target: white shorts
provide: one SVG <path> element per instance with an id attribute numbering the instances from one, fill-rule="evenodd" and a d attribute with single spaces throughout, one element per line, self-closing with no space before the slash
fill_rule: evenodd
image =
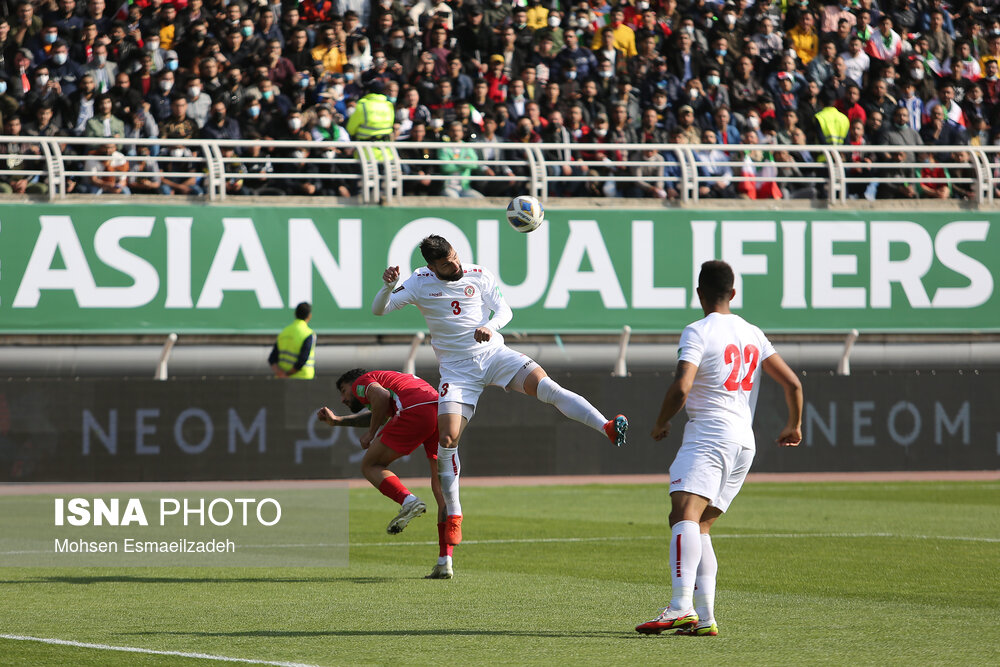
<path id="1" fill-rule="evenodd" d="M 725 512 L 741 488 L 752 463 L 755 451 L 736 444 L 710 442 L 691 442 L 682 444 L 670 468 L 670 492 L 683 491 L 695 494 L 709 499 L 711 506 Z"/>
<path id="2" fill-rule="evenodd" d="M 441 407 L 447 403 L 461 403 L 475 407 L 482 392 L 486 386 L 495 385 L 505 388 L 523 368 L 538 365 L 529 357 L 504 346 L 498 346 L 472 358 L 441 362 L 440 369 L 441 378 L 439 386 L 439 415 L 448 413 Z"/>

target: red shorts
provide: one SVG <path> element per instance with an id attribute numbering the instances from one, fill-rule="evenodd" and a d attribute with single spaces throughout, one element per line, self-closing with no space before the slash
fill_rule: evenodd
<path id="1" fill-rule="evenodd" d="M 428 459 L 436 459 L 439 439 L 437 420 L 437 403 L 428 403 L 408 408 L 398 413 L 388 421 L 381 431 L 378 437 L 381 442 L 389 448 L 403 455 L 408 455 L 423 444 Z"/>

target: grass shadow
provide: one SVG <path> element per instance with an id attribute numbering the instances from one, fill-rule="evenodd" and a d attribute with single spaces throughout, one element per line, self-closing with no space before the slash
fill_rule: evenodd
<path id="1" fill-rule="evenodd" d="M 174 636 L 212 638 L 273 638 L 352 637 L 438 636 L 496 637 L 570 638 L 592 637 L 597 638 L 617 637 L 622 638 L 641 638 L 642 636 L 624 630 L 556 631 L 480 630 L 449 628 L 410 630 L 400 628 L 391 630 L 329 630 L 309 631 L 287 630 L 257 630 L 222 632 L 172 631 L 119 633 L 121 637 L 138 636 Z"/>
<path id="2" fill-rule="evenodd" d="M 172 584 L 201 584 L 264 583 L 339 583 L 372 584 L 395 582 L 404 579 L 395 577 L 375 577 L 371 576 L 355 577 L 237 577 L 233 578 L 221 577 L 173 577 L 107 575 L 103 576 L 61 576 L 39 577 L 17 580 L 0 580 L 0 584 L 58 584 L 91 585 L 111 583 Z"/>

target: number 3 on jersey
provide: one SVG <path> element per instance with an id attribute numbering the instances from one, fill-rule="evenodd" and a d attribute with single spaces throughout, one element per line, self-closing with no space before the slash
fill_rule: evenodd
<path id="1" fill-rule="evenodd" d="M 753 387 L 753 375 L 759 362 L 760 356 L 759 349 L 753 345 L 746 345 L 743 350 L 742 357 L 738 346 L 730 343 L 724 350 L 724 363 L 732 366 L 732 370 L 723 385 L 726 390 L 731 391 L 745 390 L 750 391 Z M 746 364 L 746 373 L 740 381 L 740 372 L 742 364 Z"/>

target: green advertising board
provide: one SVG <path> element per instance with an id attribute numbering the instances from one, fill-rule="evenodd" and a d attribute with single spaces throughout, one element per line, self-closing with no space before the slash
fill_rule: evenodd
<path id="1" fill-rule="evenodd" d="M 273 333 L 288 323 L 295 303 L 310 300 L 316 312 L 312 323 L 319 333 L 403 333 L 426 328 L 415 307 L 377 318 L 369 310 L 386 265 L 399 265 L 404 276 L 423 263 L 416 248 L 422 237 L 435 232 L 450 240 L 464 263 L 479 263 L 495 272 L 515 315 L 507 330 L 527 332 L 611 332 L 627 324 L 639 332 L 675 332 L 701 315 L 693 288 L 701 261 L 719 257 L 733 265 L 737 279 L 734 309 L 770 332 L 1000 330 L 1000 309 L 994 283 L 1000 266 L 1000 243 L 990 224 L 994 214 L 979 212 L 861 211 L 549 210 L 543 227 L 525 236 L 507 227 L 503 209 L 331 208 L 255 206 L 43 205 L 0 205 L 0 333 Z"/>

